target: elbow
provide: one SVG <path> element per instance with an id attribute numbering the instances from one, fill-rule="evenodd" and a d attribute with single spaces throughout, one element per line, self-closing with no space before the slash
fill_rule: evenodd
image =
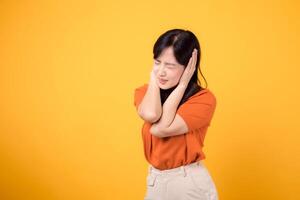
<path id="1" fill-rule="evenodd" d="M 149 131 L 151 134 L 157 137 L 161 138 L 166 137 L 163 131 L 156 126 L 152 125 Z"/>
<path id="2" fill-rule="evenodd" d="M 159 117 L 159 115 L 158 117 L 155 113 L 151 113 L 147 112 L 147 113 L 140 112 L 139 114 L 142 119 L 150 123 L 156 123 L 154 122 L 158 121 Z"/>
<path id="3" fill-rule="evenodd" d="M 159 110 L 156 111 L 144 109 L 140 104 L 138 107 L 138 115 L 145 121 L 150 122 L 148 123 L 153 123 L 157 122 L 160 118 L 161 116 L 161 112 L 163 111 Z"/>
<path id="4" fill-rule="evenodd" d="M 160 132 L 161 133 L 152 133 L 152 135 L 157 136 L 155 137 L 162 138 L 167 137 L 167 135 L 165 135 Z"/>

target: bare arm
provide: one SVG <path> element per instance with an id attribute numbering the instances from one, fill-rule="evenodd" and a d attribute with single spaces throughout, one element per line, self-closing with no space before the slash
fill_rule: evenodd
<path id="1" fill-rule="evenodd" d="M 184 93 L 187 86 L 182 84 L 178 84 L 178 85 L 169 96 L 165 102 L 162 109 L 162 115 L 159 121 L 151 126 L 150 131 L 153 135 L 160 137 L 164 137 L 164 130 L 168 129 L 171 125 L 173 121 L 176 114 L 177 108 L 182 98 Z"/>
<path id="2" fill-rule="evenodd" d="M 169 96 L 163 106 L 162 111 L 163 112 L 161 117 L 159 121 L 151 126 L 150 131 L 152 134 L 158 137 L 165 137 L 170 135 L 179 134 L 186 132 L 188 130 L 186 124 L 183 120 L 179 115 L 176 115 L 177 108 L 181 100 L 189 82 L 195 70 L 196 60 L 196 51 L 194 51 L 187 66 L 180 79 L 179 83 Z"/>
<path id="3" fill-rule="evenodd" d="M 162 113 L 162 108 L 160 94 L 160 89 L 156 82 L 156 79 L 153 71 L 152 69 L 150 79 L 147 90 L 143 99 L 140 104 L 138 108 L 138 113 L 142 119 L 151 123 L 153 123 L 157 121 L 160 117 Z"/>

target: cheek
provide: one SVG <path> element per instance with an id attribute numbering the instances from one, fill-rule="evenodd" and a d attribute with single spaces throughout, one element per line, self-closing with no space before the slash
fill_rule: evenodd
<path id="1" fill-rule="evenodd" d="M 154 64 L 153 70 L 155 74 L 157 74 L 159 67 L 155 65 Z"/>
<path id="2" fill-rule="evenodd" d="M 182 71 L 177 71 L 175 72 L 174 73 L 174 78 L 177 82 L 179 80 L 182 74 Z"/>
<path id="3" fill-rule="evenodd" d="M 172 83 L 175 83 L 179 80 L 180 76 L 179 78 L 177 73 L 170 73 L 169 71 L 168 76 L 168 78 L 171 84 Z"/>

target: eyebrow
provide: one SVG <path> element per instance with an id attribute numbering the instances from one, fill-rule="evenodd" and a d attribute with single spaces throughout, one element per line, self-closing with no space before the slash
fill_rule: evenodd
<path id="1" fill-rule="evenodd" d="M 178 64 L 166 62 L 164 63 L 175 66 Z M 160 62 L 162 62 L 158 59 L 154 59 L 156 60 Z"/>

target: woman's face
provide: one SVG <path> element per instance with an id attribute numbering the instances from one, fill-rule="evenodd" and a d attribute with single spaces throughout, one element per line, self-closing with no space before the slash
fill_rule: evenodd
<path id="1" fill-rule="evenodd" d="M 161 89 L 168 89 L 173 87 L 178 84 L 179 81 L 184 70 L 184 66 L 180 64 L 177 62 L 173 52 L 173 47 L 169 47 L 164 49 L 158 58 L 154 60 L 154 73 L 156 77 L 157 83 Z"/>

